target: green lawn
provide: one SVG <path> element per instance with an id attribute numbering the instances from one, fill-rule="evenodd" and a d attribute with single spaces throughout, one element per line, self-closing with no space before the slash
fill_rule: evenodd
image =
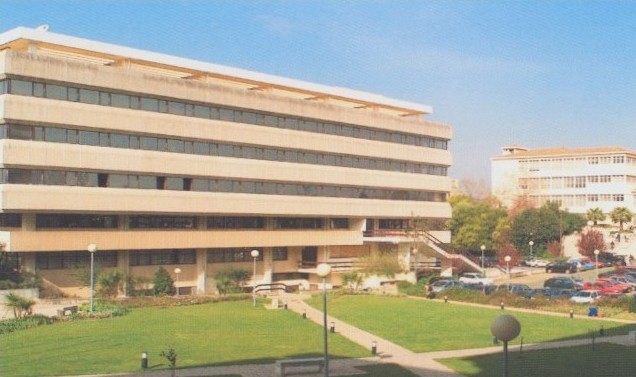
<path id="1" fill-rule="evenodd" d="M 547 376 L 574 377 L 597 377 L 601 376 L 622 377 L 633 377 L 636 370 L 636 352 L 633 346 L 628 347 L 612 344 L 596 344 L 593 350 L 591 345 L 561 349 L 515 352 L 509 352 L 509 377 L 543 377 Z M 468 377 L 498 377 L 502 375 L 503 361 L 502 354 L 495 354 L 485 356 L 437 360 L 452 369 Z"/>
<path id="2" fill-rule="evenodd" d="M 523 339 L 524 344 L 585 337 L 590 336 L 590 332 L 598 333 L 602 325 L 606 334 L 626 334 L 630 330 L 636 330 L 636 324 L 627 325 L 622 323 L 603 321 L 585 318 L 573 319 L 539 314 L 502 311 L 498 308 L 489 308 L 475 307 L 425 300 L 415 300 L 411 298 L 364 295 L 345 296 L 333 294 L 328 301 L 328 314 L 416 352 L 424 352 L 493 346 L 493 338 L 490 332 L 490 325 L 493 319 L 504 312 L 514 315 L 521 323 L 521 335 L 510 344 L 517 344 Z M 314 297 L 309 303 L 321 309 L 321 297 Z"/>
<path id="3" fill-rule="evenodd" d="M 178 354 L 177 367 L 189 367 L 216 364 L 270 363 L 277 359 L 293 357 L 322 356 L 322 328 L 291 311 L 281 310 L 267 310 L 261 306 L 254 308 L 251 301 L 241 301 L 167 308 L 148 308 L 134 309 L 126 316 L 108 319 L 72 321 L 6 334 L 0 336 L 0 376 L 39 376 L 108 373 L 140 371 L 141 352 L 149 352 L 149 367 L 155 369 L 167 367 L 166 360 L 159 356 L 160 352 L 172 346 Z M 361 357 L 369 355 L 369 350 L 355 344 L 336 334 L 330 334 L 330 354 L 334 357 Z"/>

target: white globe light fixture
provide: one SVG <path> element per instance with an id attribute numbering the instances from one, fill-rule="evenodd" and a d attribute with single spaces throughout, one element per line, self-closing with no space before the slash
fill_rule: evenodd
<path id="1" fill-rule="evenodd" d="M 486 248 L 486 246 L 482 244 L 480 247 L 481 253 L 481 264 L 482 274 L 484 274 L 484 252 Z"/>
<path id="2" fill-rule="evenodd" d="M 491 324 L 491 334 L 503 342 L 504 350 L 504 355 L 503 376 L 508 377 L 508 341 L 509 341 L 515 338 L 519 335 L 521 328 L 519 321 L 513 315 L 504 314 L 495 318 Z"/>

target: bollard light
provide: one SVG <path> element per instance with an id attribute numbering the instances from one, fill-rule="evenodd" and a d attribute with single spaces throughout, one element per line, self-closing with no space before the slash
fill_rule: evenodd
<path id="1" fill-rule="evenodd" d="M 448 297 L 446 294 L 444 297 L 444 302 L 447 303 L 448 301 Z"/>
<path id="2" fill-rule="evenodd" d="M 505 307 L 504 302 L 505 301 L 501 301 L 500 304 L 501 311 L 502 309 L 503 311 Z"/>
<path id="3" fill-rule="evenodd" d="M 371 348 L 371 354 L 375 356 L 376 354 L 377 356 L 377 343 L 376 341 L 372 341 Z"/>
<path id="4" fill-rule="evenodd" d="M 570 309 L 569 314 L 570 318 L 573 319 L 574 315 L 573 311 L 574 310 Z"/>
<path id="5" fill-rule="evenodd" d="M 141 357 L 141 368 L 143 369 L 147 369 L 148 367 L 148 353 L 146 352 L 142 352 Z"/>
<path id="6" fill-rule="evenodd" d="M 304 319 L 308 318 L 307 317 L 307 315 L 306 310 L 303 310 L 302 317 Z"/>
<path id="7" fill-rule="evenodd" d="M 330 331 L 331 333 L 335 333 L 335 322 L 331 321 L 333 322 L 330 322 Z"/>

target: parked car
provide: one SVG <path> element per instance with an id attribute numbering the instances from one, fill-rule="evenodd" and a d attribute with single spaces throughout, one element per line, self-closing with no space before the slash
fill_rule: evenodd
<path id="1" fill-rule="evenodd" d="M 562 273 L 573 273 L 578 272 L 578 268 L 575 264 L 564 261 L 556 261 L 548 263 L 545 267 L 547 273 L 557 272 Z"/>
<path id="2" fill-rule="evenodd" d="M 576 303 L 592 303 L 596 301 L 602 297 L 600 291 L 596 290 L 583 290 L 575 293 L 569 300 Z"/>
<path id="3" fill-rule="evenodd" d="M 459 279 L 459 281 L 465 284 L 474 284 L 491 285 L 494 281 L 490 278 L 485 277 L 480 274 L 481 273 L 465 272 L 467 273 L 463 273 Z"/>
<path id="4" fill-rule="evenodd" d="M 611 275 L 607 277 L 607 278 L 613 282 L 627 284 L 631 286 L 633 291 L 635 287 L 636 289 L 636 277 L 631 276 L 633 275 L 623 274 L 625 275 Z"/>
<path id="5" fill-rule="evenodd" d="M 564 289 L 542 288 L 535 288 L 527 292 L 524 296 L 526 298 L 531 299 L 539 297 L 542 297 L 549 300 L 562 299 L 568 299 L 577 291 L 570 289 Z"/>
<path id="6" fill-rule="evenodd" d="M 611 296 L 619 296 L 624 294 L 623 287 L 617 286 L 606 280 L 598 280 L 594 282 L 587 282 L 584 286 L 584 290 L 595 290 L 599 291 L 602 295 Z"/>
<path id="7" fill-rule="evenodd" d="M 544 282 L 544 288 L 556 289 L 560 289 L 579 290 L 582 286 L 581 282 L 570 277 L 564 276 L 555 277 L 548 279 Z"/>
<path id="8" fill-rule="evenodd" d="M 497 290 L 508 290 L 509 292 L 523 296 L 525 296 L 527 292 L 531 291 L 532 289 L 531 287 L 525 284 L 504 284 L 497 286 Z"/>
<path id="9" fill-rule="evenodd" d="M 454 287 L 459 287 L 460 285 L 459 281 L 450 279 L 447 279 L 443 280 L 439 280 L 435 282 L 431 285 L 432 289 L 433 292 L 438 293 L 446 289 L 448 289 Z"/>
<path id="10" fill-rule="evenodd" d="M 530 267 L 545 267 L 550 263 L 546 260 L 540 259 L 534 259 L 526 261 L 526 265 Z"/>
<path id="11" fill-rule="evenodd" d="M 594 269 L 595 267 L 594 263 L 592 262 L 590 258 L 584 257 L 580 257 L 582 258 L 570 258 L 567 262 L 572 264 L 576 266 L 577 271 L 585 271 Z"/>

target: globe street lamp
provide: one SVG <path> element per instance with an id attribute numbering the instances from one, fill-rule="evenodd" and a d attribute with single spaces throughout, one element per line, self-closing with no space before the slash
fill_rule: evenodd
<path id="1" fill-rule="evenodd" d="M 176 274 L 177 279 L 176 290 L 176 294 L 178 298 L 180 295 L 179 285 L 179 281 L 180 273 L 183 271 L 178 267 L 174 269 L 174 273 Z"/>
<path id="2" fill-rule="evenodd" d="M 504 359 L 503 372 L 503 377 L 508 377 L 508 341 L 509 341 L 515 338 L 519 335 L 521 328 L 519 321 L 513 316 L 508 314 L 503 314 L 494 319 L 491 325 L 491 334 L 503 342 Z"/>
<path id="3" fill-rule="evenodd" d="M 508 291 L 510 288 L 510 268 L 509 263 L 511 259 L 512 258 L 508 255 L 506 255 L 504 259 L 506 263 L 507 267 L 508 286 Z"/>
<path id="4" fill-rule="evenodd" d="M 482 274 L 484 274 L 484 257 L 485 245 L 481 245 L 480 247 L 481 251 L 481 264 Z"/>
<path id="5" fill-rule="evenodd" d="M 328 352 L 327 329 L 327 306 L 326 283 L 326 277 L 330 274 L 331 270 L 331 266 L 326 263 L 322 263 L 317 266 L 316 271 L 318 276 L 322 278 L 323 307 L 323 337 L 324 369 L 324 376 L 327 377 L 329 376 L 329 363 Z"/>
<path id="6" fill-rule="evenodd" d="M 597 280 L 599 276 L 598 269 L 598 256 L 600 253 L 601 252 L 597 249 L 594 250 L 595 260 L 596 276 Z"/>
<path id="7" fill-rule="evenodd" d="M 97 250 L 97 245 L 95 244 L 90 244 L 87 246 L 87 250 L 90 254 L 90 312 L 92 315 L 94 308 L 94 254 Z"/>
<path id="8" fill-rule="evenodd" d="M 256 261 L 260 254 L 259 250 L 255 249 L 251 251 L 251 255 L 253 258 L 253 306 L 256 306 L 256 279 L 255 281 L 256 275 Z"/>

